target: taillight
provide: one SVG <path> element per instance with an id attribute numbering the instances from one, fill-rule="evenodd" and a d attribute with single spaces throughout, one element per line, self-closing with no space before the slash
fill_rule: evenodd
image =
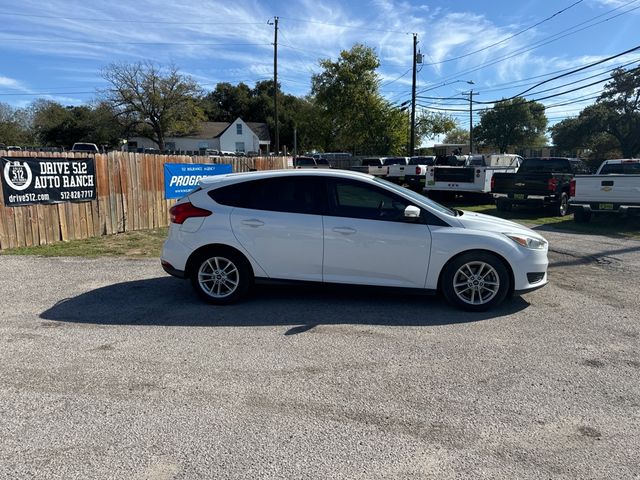
<path id="1" fill-rule="evenodd" d="M 420 175 L 421 173 L 421 168 L 418 166 L 416 166 L 415 173 L 416 175 Z"/>
<path id="2" fill-rule="evenodd" d="M 476 171 L 476 177 L 479 178 L 480 176 L 481 171 L 482 170 L 478 169 Z"/>
<path id="3" fill-rule="evenodd" d="M 492 176 L 490 182 L 490 187 L 491 191 L 493 191 L 495 186 L 495 177 Z"/>
<path id="4" fill-rule="evenodd" d="M 195 206 L 189 202 L 185 203 L 179 204 L 173 206 L 169 211 L 170 215 L 170 222 L 178 224 L 183 224 L 188 218 L 199 217 L 206 217 L 212 214 L 213 212 Z"/>
<path id="5" fill-rule="evenodd" d="M 558 181 L 558 179 L 554 177 L 553 177 L 548 180 L 548 182 L 547 189 L 550 191 L 555 191 L 557 187 Z"/>
<path id="6" fill-rule="evenodd" d="M 575 179 L 570 180 L 569 195 L 571 197 L 575 197 L 576 193 L 576 183 Z"/>
<path id="7" fill-rule="evenodd" d="M 435 170 L 431 169 L 429 170 L 430 176 L 434 176 L 434 171 Z"/>

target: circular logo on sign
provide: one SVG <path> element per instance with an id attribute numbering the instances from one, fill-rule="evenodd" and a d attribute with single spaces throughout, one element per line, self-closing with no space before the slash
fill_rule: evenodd
<path id="1" fill-rule="evenodd" d="M 12 188 L 19 191 L 27 189 L 30 185 L 32 180 L 32 173 L 27 163 L 27 162 L 20 163 L 19 161 L 11 162 L 10 161 L 5 165 L 4 172 L 4 178 L 7 184 Z"/>

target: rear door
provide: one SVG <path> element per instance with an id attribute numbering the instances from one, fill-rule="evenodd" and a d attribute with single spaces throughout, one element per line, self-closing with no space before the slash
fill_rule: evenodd
<path id="1" fill-rule="evenodd" d="M 296 176 L 289 176 L 249 181 L 242 206 L 233 210 L 230 217 L 233 232 L 239 242 L 271 278 L 311 281 L 322 281 L 323 235 L 323 222 L 322 217 L 326 196 L 325 182 L 322 178 L 315 176 Z"/>

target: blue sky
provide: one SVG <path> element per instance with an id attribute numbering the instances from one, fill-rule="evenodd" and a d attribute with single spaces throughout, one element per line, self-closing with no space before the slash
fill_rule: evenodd
<path id="1" fill-rule="evenodd" d="M 71 105 L 87 103 L 96 98 L 96 90 L 105 87 L 99 71 L 110 63 L 149 60 L 163 64 L 172 63 L 207 89 L 214 89 L 216 82 L 246 83 L 251 86 L 258 80 L 273 78 L 273 16 L 279 16 L 279 79 L 285 92 L 297 95 L 309 94 L 311 74 L 319 71 L 318 59 L 335 57 L 358 41 L 375 48 L 380 58 L 381 92 L 396 105 L 410 98 L 412 33 L 417 33 L 424 59 L 418 75 L 418 90 L 423 98 L 418 98 L 422 108 L 464 110 L 452 113 L 466 129 L 469 121 L 463 93 L 472 87 L 464 82 L 472 79 L 477 101 L 489 101 L 514 95 L 558 73 L 625 51 L 640 44 L 640 0 L 587 0 L 405 1 L 389 0 L 340 2 L 324 0 L 254 1 L 250 0 L 182 2 L 159 0 L 120 1 L 30 0 L 14 1 L 0 0 L 1 31 L 0 102 L 23 107 L 37 98 L 47 98 Z M 527 94 L 527 99 L 547 96 L 607 78 L 610 68 L 640 60 L 639 50 L 571 76 L 546 83 Z M 600 84 L 541 101 L 550 107 L 546 113 L 552 123 L 578 112 L 602 89 Z"/>

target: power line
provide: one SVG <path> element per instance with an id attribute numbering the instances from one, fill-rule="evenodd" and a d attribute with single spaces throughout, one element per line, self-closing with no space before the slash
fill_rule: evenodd
<path id="1" fill-rule="evenodd" d="M 296 22 L 329 26 L 351 29 L 356 29 L 362 31 L 373 31 L 389 33 L 409 34 L 411 33 L 407 31 L 403 31 L 384 29 L 373 28 L 369 26 L 364 27 L 360 26 L 348 25 L 331 23 L 327 22 L 322 22 L 296 18 L 288 17 L 281 17 L 279 18 L 291 21 Z"/>
<path id="2" fill-rule="evenodd" d="M 585 0 L 579 0 L 566 7 L 556 12 L 550 16 L 520 31 L 492 44 L 471 52 L 462 55 L 437 62 L 424 64 L 428 66 L 438 65 L 461 59 L 486 50 L 501 44 L 534 28 L 548 21 L 570 9 L 576 5 L 583 2 Z"/>
<path id="3" fill-rule="evenodd" d="M 567 36 L 571 35 L 595 26 L 636 10 L 640 8 L 640 6 L 638 6 L 615 15 L 577 30 L 553 35 L 546 40 L 539 41 L 531 46 L 518 49 L 508 54 L 488 62 L 485 62 L 471 69 L 455 73 L 441 80 L 444 81 L 469 74 L 506 60 L 556 41 Z M 601 14 L 563 30 L 565 32 L 568 30 L 573 30 L 578 27 L 610 13 L 637 2 L 639 0 L 632 0 L 632 1 Z M 424 89 L 419 92 L 422 93 Z"/>

